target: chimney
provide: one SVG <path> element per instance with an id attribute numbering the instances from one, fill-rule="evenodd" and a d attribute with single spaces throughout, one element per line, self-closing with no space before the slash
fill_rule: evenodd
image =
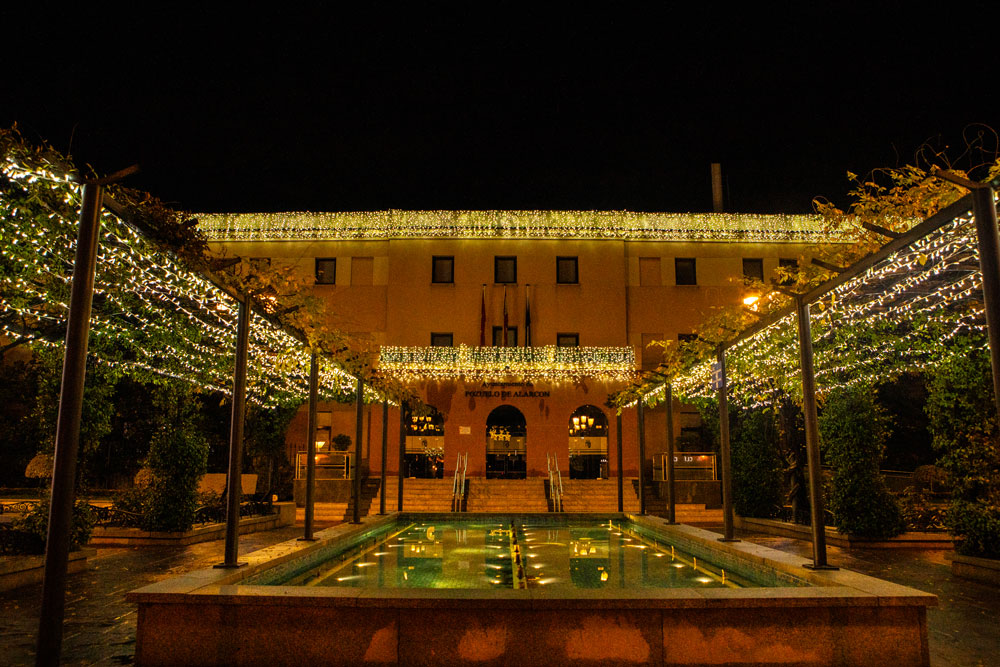
<path id="1" fill-rule="evenodd" d="M 724 208 L 723 203 L 722 180 L 721 163 L 711 163 L 712 192 L 713 194 L 713 212 L 718 213 L 722 213 Z"/>

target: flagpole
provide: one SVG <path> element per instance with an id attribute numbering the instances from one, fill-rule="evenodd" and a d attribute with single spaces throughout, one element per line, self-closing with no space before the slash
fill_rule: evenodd
<path id="1" fill-rule="evenodd" d="M 530 306 L 530 284 L 526 284 L 525 316 L 525 322 L 524 326 L 525 330 L 524 343 L 525 347 L 531 347 L 531 329 Z"/>

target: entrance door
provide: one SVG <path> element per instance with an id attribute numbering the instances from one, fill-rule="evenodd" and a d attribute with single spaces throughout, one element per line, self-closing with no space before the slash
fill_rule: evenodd
<path id="1" fill-rule="evenodd" d="M 423 416 L 411 415 L 406 426 L 405 459 L 405 473 L 406 477 L 427 478 L 443 478 L 444 462 L 444 418 L 437 410 L 433 410 L 432 414 Z"/>
<path id="2" fill-rule="evenodd" d="M 487 418 L 486 431 L 486 477 L 496 479 L 526 479 L 526 422 L 522 413 L 514 406 L 502 405 L 493 410 Z"/>
<path id="3" fill-rule="evenodd" d="M 608 475 L 608 425 L 606 417 L 601 409 L 592 405 L 582 405 L 573 412 L 568 423 L 569 437 L 569 479 L 606 479 Z"/>

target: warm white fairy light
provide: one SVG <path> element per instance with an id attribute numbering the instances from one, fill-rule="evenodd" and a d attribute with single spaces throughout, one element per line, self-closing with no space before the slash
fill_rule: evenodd
<path id="1" fill-rule="evenodd" d="M 100 362 L 143 377 L 162 376 L 184 380 L 211 390 L 230 393 L 238 304 L 206 278 L 183 267 L 109 212 L 103 212 L 95 288 L 95 306 L 91 316 L 90 355 Z M 6 198 L 0 198 L 0 258 L 8 270 L 3 277 L 5 298 L 0 306 L 0 332 L 15 340 L 27 332 L 48 326 L 65 326 L 78 222 L 55 211 L 47 214 L 48 224 L 36 223 L 37 210 L 26 210 Z M 289 333 L 257 316 L 251 328 L 248 373 L 248 398 L 266 406 L 297 400 L 306 394 L 310 353 Z M 79 208 L 79 187 L 53 172 L 6 157 L 0 163 L 3 176 L 22 185 L 48 189 L 43 194 L 73 211 Z M 320 358 L 320 397 L 327 401 L 354 393 L 356 380 L 327 358 Z M 61 345 L 61 335 L 36 338 L 36 344 Z M 375 391 L 366 385 L 366 400 L 381 400 Z"/>
<path id="2" fill-rule="evenodd" d="M 954 354 L 947 343 L 962 334 L 983 334 L 985 327 L 975 227 L 966 213 L 879 262 L 810 305 L 810 320 L 813 336 L 815 377 L 822 392 L 867 381 L 898 371 L 929 371 Z M 795 313 L 789 313 L 778 321 L 726 349 L 728 393 L 732 402 L 750 408 L 771 405 L 778 396 L 801 396 L 797 320 Z M 683 399 L 714 397 L 715 392 L 710 386 L 710 361 L 705 360 L 671 380 L 674 394 Z M 665 398 L 663 382 L 649 385 L 638 394 L 648 403 L 659 403 Z M 636 404 L 633 397 L 624 404 L 625 408 Z"/>
<path id="3" fill-rule="evenodd" d="M 633 347 L 563 347 L 551 346 L 529 347 L 471 347 L 463 345 L 456 347 L 406 347 L 388 346 L 380 348 L 379 371 L 406 380 L 450 380 L 462 378 L 468 382 L 513 377 L 530 381 L 553 381 L 574 380 L 586 377 L 608 380 L 629 381 L 635 377 L 635 355 Z"/>
<path id="4" fill-rule="evenodd" d="M 225 214 L 198 214 L 199 227 L 211 241 L 345 240 L 364 239 L 459 238 L 564 239 L 603 239 L 681 241 L 824 242 L 841 240 L 841 236 L 825 231 L 822 218 L 812 215 L 761 215 L 726 213 L 648 213 L 624 211 L 412 211 L 391 210 L 372 212 L 316 213 L 301 212 Z"/>

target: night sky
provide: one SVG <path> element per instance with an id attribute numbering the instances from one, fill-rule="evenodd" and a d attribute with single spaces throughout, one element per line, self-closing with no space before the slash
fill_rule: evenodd
<path id="1" fill-rule="evenodd" d="M 972 2 L 917 10 L 914 3 L 837 3 L 752 3 L 767 11 L 728 10 L 716 2 L 699 14 L 664 3 L 465 4 L 373 2 L 369 13 L 345 12 L 336 2 L 310 11 L 280 2 L 255 10 L 165 9 L 81 12 L 0 8 L 4 36 L 0 126 L 17 125 L 28 139 L 46 141 L 103 174 L 138 162 L 143 171 L 126 182 L 188 211 L 233 211 L 429 209 L 616 209 L 681 212 L 711 209 L 710 162 L 723 163 L 728 211 L 808 213 L 815 195 L 845 202 L 846 173 L 911 162 L 922 143 L 959 148 L 972 123 L 1000 128 L 998 14 L 994 3 Z"/>

